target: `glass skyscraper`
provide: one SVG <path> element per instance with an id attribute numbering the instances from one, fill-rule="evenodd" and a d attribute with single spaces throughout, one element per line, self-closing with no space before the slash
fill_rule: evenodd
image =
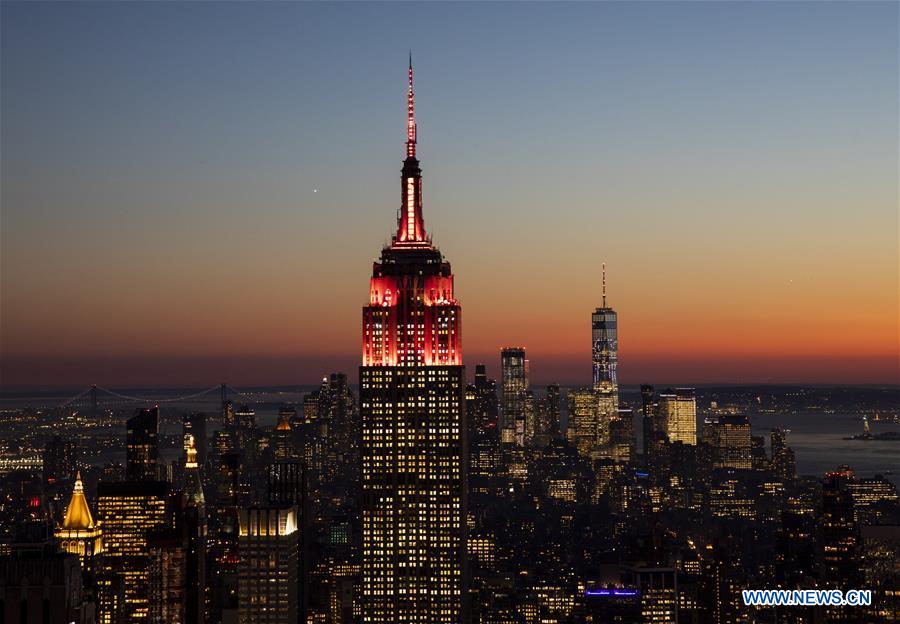
<path id="1" fill-rule="evenodd" d="M 505 443 L 516 443 L 518 429 L 524 436 L 524 428 L 526 396 L 528 385 L 526 368 L 525 349 L 518 347 L 508 347 L 501 350 L 501 440 Z"/>
<path id="2" fill-rule="evenodd" d="M 592 313 L 592 351 L 593 385 L 596 401 L 595 444 L 600 452 L 606 452 L 610 441 L 609 431 L 612 421 L 618 418 L 617 352 L 618 348 L 617 333 L 617 313 L 606 303 L 606 276 L 604 263 L 602 270 L 602 305 Z"/>

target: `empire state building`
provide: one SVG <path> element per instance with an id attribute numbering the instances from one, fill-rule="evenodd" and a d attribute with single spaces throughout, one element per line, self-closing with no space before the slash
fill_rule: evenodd
<path id="1" fill-rule="evenodd" d="M 373 266 L 368 305 L 363 308 L 362 363 L 360 367 L 363 561 L 362 612 L 364 622 L 458 623 L 462 615 L 465 550 L 464 522 L 466 499 L 464 471 L 465 450 L 464 401 L 465 376 L 461 350 L 461 308 L 454 295 L 454 279 L 451 268 L 426 232 L 422 209 L 422 180 L 416 148 L 412 63 L 410 59 L 406 155 L 401 174 L 401 201 L 396 232 Z"/>

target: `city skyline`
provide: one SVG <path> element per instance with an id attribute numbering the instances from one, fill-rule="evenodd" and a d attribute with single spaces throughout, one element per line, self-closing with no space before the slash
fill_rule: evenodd
<path id="1" fill-rule="evenodd" d="M 900 618 L 900 367 L 894 235 L 898 136 L 896 77 L 877 82 L 878 71 L 900 67 L 900 7 L 752 3 L 504 4 L 120 3 L 0 4 L 3 235 L 0 418 L 0 621 L 88 624 L 599 624 L 887 624 Z M 403 97 L 391 87 L 402 43 Z"/>
<path id="2" fill-rule="evenodd" d="M 428 139 L 423 151 L 429 230 L 466 279 L 457 292 L 466 309 L 466 365 L 485 362 L 497 377 L 501 347 L 525 346 L 536 383 L 589 384 L 591 357 L 585 317 L 600 304 L 600 263 L 608 263 L 609 303 L 619 314 L 620 383 L 898 383 L 896 31 L 896 5 L 655 6 L 623 5 L 486 7 L 347 8 L 312 5 L 205 7 L 24 6 L 3 4 L 2 378 L 4 386 L 103 384 L 313 384 L 324 369 L 354 371 L 358 361 L 358 285 L 398 201 L 393 173 L 403 81 L 399 60 L 413 47 Z M 542 37 L 541 20 L 565 22 L 572 36 L 564 42 Z M 261 32 L 272 33 L 265 46 L 228 48 L 231 38 L 254 43 Z M 375 28 L 359 43 L 346 40 L 375 17 Z M 210 20 L 216 33 L 193 36 Z M 495 49 L 489 34 L 510 45 Z"/>

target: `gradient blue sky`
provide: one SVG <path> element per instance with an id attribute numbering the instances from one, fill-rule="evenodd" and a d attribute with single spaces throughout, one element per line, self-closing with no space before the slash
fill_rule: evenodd
<path id="1" fill-rule="evenodd" d="M 898 3 L 328 3 L 2 3 L 2 192 L 2 338 L 4 383 L 203 383 L 227 376 L 236 383 L 309 383 L 334 366 L 353 371 L 358 364 L 360 315 L 373 259 L 392 230 L 403 154 L 405 66 L 408 49 L 413 51 L 426 224 L 454 267 L 463 304 L 465 361 L 495 360 L 504 344 L 526 345 L 537 380 L 587 380 L 589 315 L 599 298 L 599 263 L 609 263 L 611 300 L 621 316 L 621 370 L 624 381 L 898 381 Z"/>

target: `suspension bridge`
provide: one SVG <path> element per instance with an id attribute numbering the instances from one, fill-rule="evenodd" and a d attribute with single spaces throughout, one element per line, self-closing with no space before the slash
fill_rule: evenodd
<path id="1" fill-rule="evenodd" d="M 75 395 L 58 404 L 57 408 L 85 408 L 89 407 L 95 410 L 99 407 L 108 407 L 135 404 L 155 405 L 169 403 L 207 402 L 209 395 L 218 392 L 222 404 L 231 397 L 239 397 L 249 403 L 260 403 L 260 400 L 225 383 L 221 383 L 202 390 L 181 396 L 169 396 L 163 393 L 154 392 L 149 396 L 139 396 L 127 394 L 96 385 L 89 386 Z"/>

